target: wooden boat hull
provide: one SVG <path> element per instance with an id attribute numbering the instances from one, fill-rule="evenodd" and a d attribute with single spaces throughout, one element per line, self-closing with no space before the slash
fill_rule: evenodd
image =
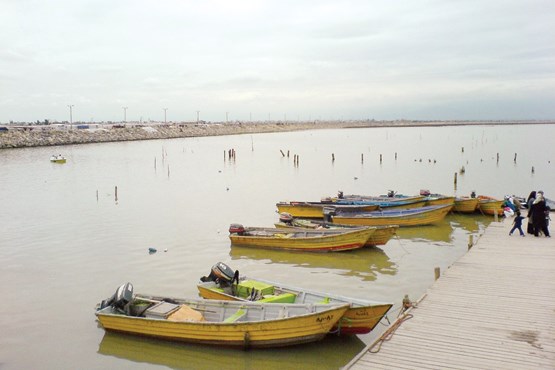
<path id="1" fill-rule="evenodd" d="M 353 215 L 341 214 L 332 217 L 333 223 L 341 224 L 360 225 L 374 226 L 397 225 L 401 227 L 414 226 L 420 226 L 432 224 L 443 220 L 452 208 L 452 205 L 441 205 L 439 206 L 434 206 L 422 207 L 421 210 L 414 209 L 400 210 L 399 212 L 383 211 L 377 211 L 364 214 Z"/>
<path id="2" fill-rule="evenodd" d="M 454 205 L 455 201 L 455 197 L 453 196 L 430 196 L 428 197 L 427 198 L 426 205 Z"/>
<path id="3" fill-rule="evenodd" d="M 364 227 L 366 226 L 361 226 L 337 224 L 320 222 L 320 223 L 309 220 L 298 219 L 294 219 L 289 225 L 283 222 L 278 222 L 274 224 L 277 228 L 288 228 L 293 227 L 313 229 L 324 228 L 347 228 Z M 370 247 L 380 245 L 385 245 L 396 233 L 399 226 L 397 225 L 388 225 L 384 226 L 375 226 L 375 232 L 370 236 L 365 245 L 366 247 Z"/>
<path id="4" fill-rule="evenodd" d="M 191 343 L 238 347 L 280 347 L 312 342 L 322 339 L 332 328 L 348 309 L 348 305 L 334 306 L 322 305 L 311 310 L 306 304 L 304 309 L 307 313 L 287 317 L 288 312 L 300 310 L 302 305 L 280 305 L 284 316 L 260 321 L 214 322 L 208 320 L 204 321 L 171 321 L 166 319 L 128 316 L 117 312 L 111 307 L 95 312 L 100 323 L 105 330 L 152 337 L 161 339 Z M 230 310 L 235 311 L 243 309 L 255 309 L 257 315 L 268 315 L 274 309 L 270 308 L 271 304 L 265 304 L 242 302 L 230 302 L 224 303 Z M 221 305 L 223 302 L 215 301 L 199 300 L 198 309 L 204 312 L 206 317 L 211 310 L 211 305 Z"/>
<path id="5" fill-rule="evenodd" d="M 331 330 L 332 333 L 338 333 L 342 335 L 364 334 L 368 333 L 374 329 L 376 325 L 380 322 L 391 308 L 393 304 L 387 303 L 366 301 L 340 296 L 308 291 L 298 288 L 283 285 L 259 279 L 253 281 L 265 283 L 269 285 L 275 286 L 276 291 L 290 292 L 294 299 L 291 303 L 300 304 L 313 304 L 316 302 L 327 302 L 335 304 L 347 303 L 351 305 Z M 198 284 L 199 295 L 206 299 L 240 301 L 244 301 L 247 299 L 229 294 L 218 288 L 216 284 L 212 282 L 207 282 Z"/>
<path id="6" fill-rule="evenodd" d="M 333 203 L 307 202 L 281 202 L 276 204 L 279 213 L 285 212 L 290 214 L 294 217 L 305 218 L 323 218 L 324 216 L 323 210 L 325 206 L 344 211 L 365 212 L 377 210 L 379 205 L 341 205 Z"/>
<path id="7" fill-rule="evenodd" d="M 64 158 L 62 159 L 51 159 L 50 161 L 53 163 L 59 163 L 61 164 L 66 163 L 66 159 Z"/>
<path id="8" fill-rule="evenodd" d="M 336 198 L 336 204 L 357 205 L 375 205 L 383 209 L 398 209 L 402 208 L 406 209 L 422 207 L 426 205 L 426 200 L 424 196 L 416 196 L 418 197 L 396 198 L 365 197 L 357 198 L 341 198 L 343 199 Z"/>
<path id="9" fill-rule="evenodd" d="M 474 213 L 476 210 L 478 206 L 479 199 L 477 198 L 457 198 L 455 199 L 454 210 L 455 212 L 464 213 Z"/>
<path id="10" fill-rule="evenodd" d="M 496 212 L 498 216 L 502 216 L 504 211 L 503 208 L 504 200 L 500 200 L 489 197 L 483 196 L 478 196 L 479 201 L 478 206 L 478 210 L 482 213 L 486 215 L 495 215 Z"/>
<path id="11" fill-rule="evenodd" d="M 232 232 L 229 236 L 232 246 L 238 246 L 298 251 L 323 252 L 332 252 L 356 249 L 363 247 L 375 230 L 370 228 L 363 229 L 343 230 L 335 230 L 335 233 L 330 230 L 292 230 L 273 228 L 245 228 L 246 232 L 242 235 Z"/>

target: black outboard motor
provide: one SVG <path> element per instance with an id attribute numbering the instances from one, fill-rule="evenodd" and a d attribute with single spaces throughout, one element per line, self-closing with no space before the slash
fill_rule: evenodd
<path id="1" fill-rule="evenodd" d="M 333 207 L 323 207 L 323 219 L 325 223 L 332 223 L 333 221 L 332 215 L 333 217 L 335 214 L 336 209 Z"/>
<path id="2" fill-rule="evenodd" d="M 338 193 L 338 197 L 339 199 L 343 199 L 344 195 L 343 191 L 339 190 Z"/>
<path id="3" fill-rule="evenodd" d="M 133 297 L 133 285 L 129 282 L 120 286 L 116 291 L 113 296 L 108 299 L 102 301 L 100 306 L 100 310 L 106 307 L 111 306 L 117 309 L 124 310 L 124 308 L 128 303 L 132 301 Z"/>
<path id="4" fill-rule="evenodd" d="M 210 274 L 208 276 L 204 276 L 199 279 L 203 282 L 213 281 L 222 286 L 229 286 L 236 278 L 238 281 L 238 271 L 234 271 L 227 265 L 221 262 L 219 262 L 213 266 L 212 266 Z"/>

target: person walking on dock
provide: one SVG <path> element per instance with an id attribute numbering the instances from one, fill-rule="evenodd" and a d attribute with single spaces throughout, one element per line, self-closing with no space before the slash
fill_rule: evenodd
<path id="1" fill-rule="evenodd" d="M 522 222 L 524 218 L 523 216 L 522 218 L 520 211 L 517 211 L 513 223 L 513 227 L 509 233 L 510 237 L 514 231 L 518 229 L 518 230 L 520 233 L 520 235 L 524 237 L 525 235 L 522 229 Z"/>
<path id="2" fill-rule="evenodd" d="M 532 214 L 534 230 L 534 235 L 538 238 L 540 230 L 546 237 L 550 237 L 550 236 L 546 221 L 546 203 L 543 191 L 538 191 L 537 196 L 533 203 L 532 208 Z"/>
<path id="3" fill-rule="evenodd" d="M 536 191 L 532 191 L 529 195 L 526 201 L 526 205 L 528 209 L 527 218 L 528 218 L 527 227 L 527 233 L 529 234 L 533 234 L 535 233 L 533 223 L 533 217 L 532 213 L 533 202 L 535 201 L 536 195 Z"/>

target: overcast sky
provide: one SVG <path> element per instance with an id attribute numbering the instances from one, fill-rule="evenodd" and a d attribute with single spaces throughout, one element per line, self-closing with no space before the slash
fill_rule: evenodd
<path id="1" fill-rule="evenodd" d="M 69 120 L 69 105 L 73 105 L 73 121 L 123 121 L 125 106 L 128 120 L 164 120 L 164 107 L 169 121 L 196 121 L 198 111 L 201 120 L 220 121 L 230 120 L 401 119 L 555 119 L 555 0 L 428 0 L 277 1 L 95 0 L 0 0 L 0 121 Z"/>

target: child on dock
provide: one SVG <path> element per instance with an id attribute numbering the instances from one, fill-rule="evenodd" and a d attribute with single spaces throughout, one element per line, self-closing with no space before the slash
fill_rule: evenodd
<path id="1" fill-rule="evenodd" d="M 517 229 L 519 230 L 520 234 L 520 235 L 524 237 L 525 235 L 522 229 L 522 222 L 524 218 L 523 216 L 522 218 L 520 211 L 517 211 L 516 213 L 516 217 L 514 218 L 513 225 L 514 225 L 509 233 L 509 236 L 511 236 L 513 232 Z"/>

